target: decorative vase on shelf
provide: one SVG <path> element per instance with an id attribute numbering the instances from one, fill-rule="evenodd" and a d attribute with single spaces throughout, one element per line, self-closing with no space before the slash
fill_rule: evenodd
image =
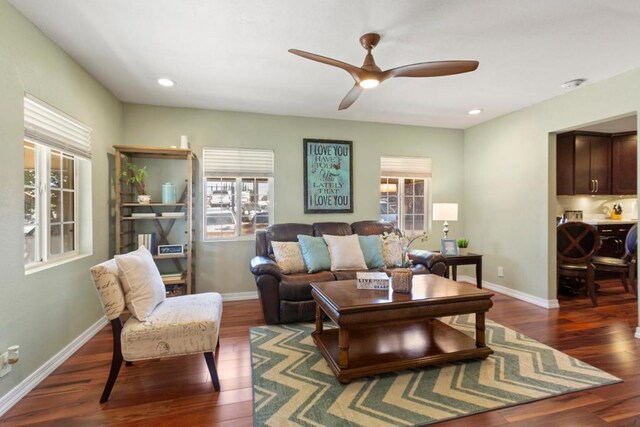
<path id="1" fill-rule="evenodd" d="M 143 204 L 150 204 L 151 202 L 151 196 L 149 195 L 138 195 L 137 200 L 138 198 L 138 203 Z"/>
<path id="2" fill-rule="evenodd" d="M 404 293 L 411 293 L 412 289 L 412 278 L 413 274 L 411 270 L 407 268 L 399 268 L 392 271 L 391 276 L 391 283 L 393 292 Z"/>
<path id="3" fill-rule="evenodd" d="M 162 203 L 167 204 L 172 204 L 176 203 L 176 194 L 175 185 L 171 183 L 168 182 L 162 185 Z"/>

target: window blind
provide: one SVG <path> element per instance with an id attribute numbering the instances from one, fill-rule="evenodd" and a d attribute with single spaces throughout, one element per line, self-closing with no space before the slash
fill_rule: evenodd
<path id="1" fill-rule="evenodd" d="M 431 158 L 427 157 L 413 157 L 391 156 L 382 156 L 380 164 L 381 168 L 381 176 L 400 177 L 431 178 Z"/>
<path id="2" fill-rule="evenodd" d="M 274 171 L 274 154 L 272 150 L 229 148 L 203 148 L 203 168 L 205 176 L 228 177 L 273 177 Z"/>
<path id="3" fill-rule="evenodd" d="M 36 98 L 30 95 L 26 94 L 24 98 L 24 116 L 25 138 L 33 142 L 45 144 L 53 148 L 68 152 L 75 155 L 87 158 L 91 158 L 91 139 L 92 129 L 82 123 Z"/>

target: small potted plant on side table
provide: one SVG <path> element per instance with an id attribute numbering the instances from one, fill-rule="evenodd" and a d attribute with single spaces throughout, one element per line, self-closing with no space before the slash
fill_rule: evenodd
<path id="1" fill-rule="evenodd" d="M 465 238 L 459 238 L 461 239 L 457 239 L 457 244 L 459 252 L 459 255 L 467 255 L 468 251 L 468 248 L 469 240 Z"/>
<path id="2" fill-rule="evenodd" d="M 143 204 L 149 204 L 151 201 L 151 196 L 146 193 L 145 180 L 148 174 L 146 164 L 144 167 L 140 167 L 132 163 L 127 163 L 127 170 L 122 172 L 122 178 L 126 183 L 135 185 L 137 187 L 138 195 L 138 203 Z"/>

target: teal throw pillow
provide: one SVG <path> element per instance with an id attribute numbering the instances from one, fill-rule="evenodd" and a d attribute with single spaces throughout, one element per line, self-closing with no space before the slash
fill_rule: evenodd
<path id="1" fill-rule="evenodd" d="M 329 271 L 331 268 L 331 262 L 329 252 L 325 240 L 321 237 L 314 237 L 306 235 L 298 235 L 298 242 L 299 242 L 303 258 L 309 273 L 312 273 L 325 270 Z"/>
<path id="2" fill-rule="evenodd" d="M 369 236 L 358 236 L 361 249 L 363 253 L 366 264 L 369 269 L 382 268 L 386 266 L 384 261 L 383 254 L 382 240 L 381 240 L 379 235 L 371 235 Z"/>

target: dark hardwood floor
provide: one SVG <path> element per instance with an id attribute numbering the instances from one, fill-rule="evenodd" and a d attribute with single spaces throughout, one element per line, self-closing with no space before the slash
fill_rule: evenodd
<path id="1" fill-rule="evenodd" d="M 222 390 L 214 394 L 204 359 L 201 355 L 136 363 L 122 369 L 109 401 L 101 406 L 98 401 L 108 374 L 111 355 L 111 332 L 107 326 L 0 419 L 1 426 L 43 425 L 54 426 L 130 425 L 135 426 L 200 426 L 208 425 L 241 427 L 252 425 L 252 400 L 250 354 L 248 336 L 248 327 L 264 324 L 258 301 L 225 302 L 222 322 L 220 351 L 216 359 Z M 601 281 L 600 306 L 594 309 L 587 297 L 561 298 L 561 310 L 548 310 L 498 294 L 494 297 L 494 306 L 488 314 L 489 318 L 622 378 L 622 383 L 462 418 L 439 424 L 446 427 L 463 426 L 599 426 L 603 425 L 640 426 L 640 341 L 633 336 L 637 323 L 637 300 L 633 294 L 625 293 L 617 281 Z"/>

